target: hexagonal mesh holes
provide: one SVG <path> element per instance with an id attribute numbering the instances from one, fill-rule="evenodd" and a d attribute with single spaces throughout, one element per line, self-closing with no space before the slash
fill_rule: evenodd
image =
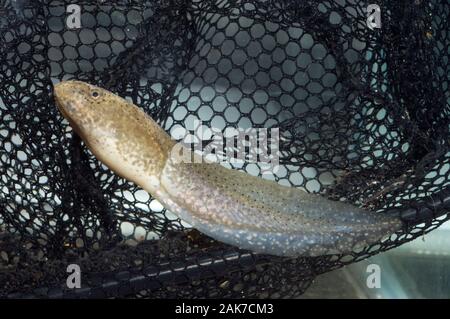
<path id="1" fill-rule="evenodd" d="M 393 1 L 380 1 L 383 28 L 371 30 L 367 25 L 366 5 L 359 1 L 242 1 L 224 0 L 202 1 L 118 1 L 101 5 L 94 1 L 74 1 L 81 9 L 81 27 L 73 29 L 67 27 L 67 1 L 6 1 L 0 21 L 0 169 L 0 296 L 51 296 L 224 297 L 295 297 L 301 295 L 316 275 L 362 259 L 411 240 L 437 227 L 446 220 L 449 209 L 450 158 L 449 141 L 449 25 L 450 7 L 447 1 L 416 1 L 408 5 Z M 408 226 L 388 239 L 347 255 L 330 255 L 311 258 L 283 258 L 253 254 L 218 242 L 192 229 L 143 190 L 113 174 L 92 155 L 58 112 L 52 97 L 52 84 L 67 79 L 78 79 L 104 87 L 136 103 L 175 138 L 182 132 L 195 129 L 195 122 L 222 131 L 234 128 L 278 128 L 280 133 L 280 169 L 270 178 L 284 185 L 300 188 L 385 214 L 400 214 Z M 83 289 L 76 292 L 65 289 L 66 265 L 77 262 L 83 270 Z M 252 175 L 263 175 L 258 163 L 231 165 Z"/>

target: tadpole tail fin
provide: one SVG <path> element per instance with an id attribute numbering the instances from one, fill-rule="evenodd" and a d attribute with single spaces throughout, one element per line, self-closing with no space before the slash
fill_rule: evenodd
<path id="1" fill-rule="evenodd" d="M 329 200 L 319 195 L 307 193 L 297 188 L 283 186 L 275 182 L 252 176 L 243 172 L 228 169 L 218 164 L 204 163 L 174 163 L 170 158 L 164 167 L 160 180 L 169 203 L 167 208 L 175 213 L 198 230 L 220 241 L 245 249 L 257 252 L 283 256 L 314 256 L 339 253 L 348 253 L 356 248 L 372 244 L 402 228 L 403 224 L 398 218 L 387 214 L 380 214 L 363 210 L 353 205 L 341 202 Z"/>

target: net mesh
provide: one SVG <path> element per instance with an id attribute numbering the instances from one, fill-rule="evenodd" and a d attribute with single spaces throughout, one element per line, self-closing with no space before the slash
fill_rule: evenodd
<path id="1" fill-rule="evenodd" d="M 351 0 L 327 1 L 249 0 L 74 1 L 81 9 L 81 28 L 68 28 L 72 21 L 70 1 L 2 0 L 0 9 L 0 296 L 93 297 L 109 296 L 138 297 L 299 297 L 317 275 L 400 245 L 435 228 L 448 219 L 450 196 L 449 102 L 450 6 L 447 0 L 420 1 L 377 1 L 381 9 L 381 29 L 368 29 L 366 9 L 370 2 Z M 140 106 L 174 137 L 179 129 L 190 129 L 194 120 L 201 120 L 204 125 L 224 130 L 229 127 L 280 128 L 280 169 L 273 177 L 277 182 L 387 214 L 400 214 L 408 227 L 385 240 L 347 255 L 332 255 L 309 258 L 285 258 L 253 254 L 215 241 L 188 227 L 142 190 L 113 174 L 92 155 L 58 112 L 52 96 L 52 84 L 67 79 L 79 79 L 107 88 Z M 68 264 L 79 264 L 82 272 L 82 289 L 70 290 L 66 286 Z M 255 175 L 261 174 L 258 164 L 249 163 L 234 167 Z"/>

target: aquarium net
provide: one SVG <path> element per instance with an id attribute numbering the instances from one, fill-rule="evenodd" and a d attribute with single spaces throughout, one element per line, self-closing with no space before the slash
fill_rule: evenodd
<path id="1" fill-rule="evenodd" d="M 450 5 L 447 1 L 373 1 L 380 9 L 380 24 L 367 24 L 367 8 L 372 1 L 346 0 L 330 1 L 246 0 L 74 1 L 0 0 L 0 297 L 138 297 L 142 298 L 299 297 L 318 275 L 398 246 L 434 229 L 447 220 L 450 209 L 449 89 Z M 101 86 L 133 102 L 144 110 L 175 138 L 179 130 L 191 130 L 195 121 L 222 130 L 229 128 L 279 128 L 280 168 L 270 178 L 284 185 L 299 188 L 384 214 L 400 215 L 405 222 L 404 229 L 379 242 L 349 254 L 291 258 L 254 254 L 216 241 L 189 227 L 143 190 L 112 173 L 93 156 L 57 110 L 53 96 L 53 84 L 66 79 L 77 79 Z M 66 284 L 70 264 L 80 265 L 81 289 L 69 289 Z M 261 176 L 259 163 L 234 164 L 234 168 Z M 77 25 L 78 10 L 81 24 Z"/>

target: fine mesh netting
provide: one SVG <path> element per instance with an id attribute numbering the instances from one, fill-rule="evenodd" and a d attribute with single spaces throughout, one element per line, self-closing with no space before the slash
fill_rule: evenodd
<path id="1" fill-rule="evenodd" d="M 163 297 L 298 297 L 317 275 L 400 245 L 435 228 L 448 219 L 450 204 L 449 94 L 450 6 L 447 0 L 420 1 L 376 0 L 381 9 L 381 28 L 372 30 L 367 26 L 366 8 L 371 2 L 352 0 L 323 1 L 249 0 L 71 1 L 81 7 L 81 28 L 69 29 L 66 19 L 69 1 L 2 0 L 0 9 L 0 296 Z M 383 241 L 348 255 L 333 255 L 310 258 L 285 258 L 252 254 L 213 240 L 188 227 L 144 191 L 113 174 L 94 157 L 58 112 L 53 99 L 52 84 L 67 79 L 77 79 L 98 85 L 125 97 L 141 107 L 175 138 L 179 130 L 191 130 L 195 121 L 223 130 L 231 128 L 280 128 L 280 169 L 271 177 L 281 184 L 300 188 L 385 214 L 401 215 L 408 227 Z M 79 264 L 82 272 L 82 289 L 70 290 L 66 286 L 68 264 Z M 254 175 L 262 175 L 257 163 L 234 166 Z"/>

